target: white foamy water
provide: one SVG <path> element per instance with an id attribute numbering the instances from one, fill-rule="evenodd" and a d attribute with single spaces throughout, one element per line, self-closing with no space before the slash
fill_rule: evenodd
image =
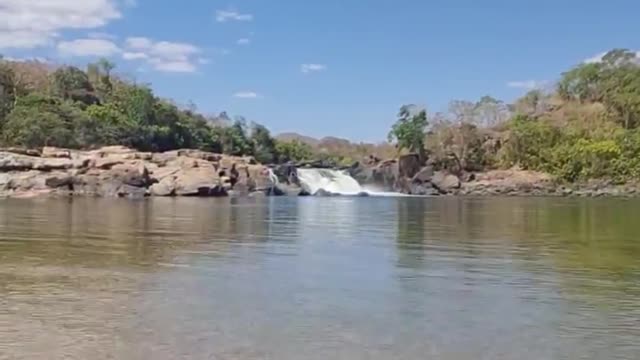
<path id="1" fill-rule="evenodd" d="M 363 187 L 352 177 L 344 171 L 328 169 L 297 169 L 298 175 L 302 188 L 311 194 L 315 194 L 322 189 L 333 194 L 348 195 L 356 195 L 364 193 L 375 196 L 402 196 L 402 194 L 390 192 L 372 191 L 372 189 Z"/>

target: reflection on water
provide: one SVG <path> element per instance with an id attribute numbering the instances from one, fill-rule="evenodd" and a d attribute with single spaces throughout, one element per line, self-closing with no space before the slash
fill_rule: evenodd
<path id="1" fill-rule="evenodd" d="M 640 240 L 639 203 L 627 200 L 347 198 L 269 198 L 265 199 L 155 199 L 140 202 L 90 199 L 56 200 L 6 200 L 0 203 L 0 359 L 491 359 L 640 359 Z"/>

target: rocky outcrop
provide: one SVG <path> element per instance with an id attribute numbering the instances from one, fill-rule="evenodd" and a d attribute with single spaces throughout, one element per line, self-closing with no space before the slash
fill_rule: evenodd
<path id="1" fill-rule="evenodd" d="M 251 157 L 235 157 L 195 150 L 179 150 L 153 154 L 140 152 L 121 146 L 110 146 L 90 151 L 80 151 L 47 147 L 39 151 L 30 151 L 15 149 L 4 149 L 0 153 L 0 196 L 27 197 L 45 194 L 73 196 L 73 195 L 139 198 L 149 196 L 225 196 L 232 191 L 236 194 L 246 195 L 259 191 L 264 192 L 273 187 L 267 167 L 257 164 Z"/>

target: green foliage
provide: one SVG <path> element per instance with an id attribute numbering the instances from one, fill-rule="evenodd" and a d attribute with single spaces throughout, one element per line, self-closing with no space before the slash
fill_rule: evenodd
<path id="1" fill-rule="evenodd" d="M 252 155 L 253 145 L 247 135 L 245 122 L 241 120 L 237 120 L 229 127 L 223 127 L 221 135 L 222 149 L 225 154 L 234 155 Z"/>
<path id="2" fill-rule="evenodd" d="M 67 102 L 60 99 L 37 95 L 29 95 L 20 99 L 13 110 L 7 117 L 3 130 L 3 140 L 6 144 L 31 148 L 45 146 L 74 147 L 78 145 L 74 132 L 76 123 L 84 121 L 85 114 Z"/>
<path id="3" fill-rule="evenodd" d="M 507 167 L 514 166 L 519 166 L 524 169 L 539 170 L 543 169 L 549 158 L 549 152 L 554 145 L 559 142 L 563 135 L 559 129 L 544 121 L 538 121 L 532 118 L 522 115 L 517 115 L 510 124 L 510 135 L 505 145 L 501 150 L 501 161 L 503 165 Z"/>
<path id="4" fill-rule="evenodd" d="M 254 156 L 258 162 L 266 164 L 275 162 L 277 159 L 276 140 L 272 138 L 268 129 L 261 125 L 255 124 L 252 130 L 250 141 L 252 142 Z"/>
<path id="5" fill-rule="evenodd" d="M 63 67 L 55 71 L 52 75 L 52 91 L 54 96 L 61 97 L 62 99 L 76 101 L 88 105 L 94 104 L 98 102 L 94 89 L 86 73 L 75 67 L 67 66 L 69 67 Z"/>
<path id="6" fill-rule="evenodd" d="M 280 163 L 283 163 L 291 161 L 296 162 L 298 161 L 309 160 L 313 157 L 313 153 L 312 148 L 307 144 L 299 141 L 293 140 L 295 141 L 282 142 L 280 141 L 276 142 L 276 152 L 278 155 L 278 159 Z"/>
<path id="7" fill-rule="evenodd" d="M 411 105 L 404 105 L 400 109 L 396 123 L 393 125 L 388 137 L 389 142 L 397 141 L 397 144 L 400 149 L 406 149 L 412 152 L 418 153 L 424 157 L 425 147 L 426 128 L 428 125 L 426 110 L 421 110 L 416 113 L 415 111 L 415 107 Z"/>
<path id="8" fill-rule="evenodd" d="M 11 68 L 7 64 L 0 60 L 0 129 L 4 122 L 6 117 L 11 111 L 13 107 L 16 97 L 15 88 L 15 74 Z"/>

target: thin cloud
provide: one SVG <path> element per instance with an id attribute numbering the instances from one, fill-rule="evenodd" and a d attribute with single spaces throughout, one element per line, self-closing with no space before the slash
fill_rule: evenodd
<path id="1" fill-rule="evenodd" d="M 215 17 L 217 22 L 223 23 L 229 21 L 243 21 L 245 22 L 252 21 L 254 17 L 252 14 L 246 14 L 240 13 L 234 10 L 217 10 Z"/>
<path id="2" fill-rule="evenodd" d="M 58 53 L 64 56 L 73 56 L 77 57 L 94 56 L 99 56 L 108 57 L 120 53 L 120 49 L 116 44 L 109 40 L 101 39 L 78 39 L 70 41 L 63 41 L 57 44 L 57 49 Z"/>
<path id="3" fill-rule="evenodd" d="M 237 39 L 237 44 L 240 45 L 249 45 L 251 41 L 250 39 L 246 38 L 242 38 L 238 40 Z"/>
<path id="4" fill-rule="evenodd" d="M 233 94 L 233 97 L 243 99 L 254 99 L 259 98 L 262 96 L 261 95 L 255 92 L 251 91 L 243 91 Z"/>
<path id="5" fill-rule="evenodd" d="M 327 68 L 327 66 L 323 64 L 316 64 L 313 63 L 309 64 L 302 64 L 300 69 L 302 73 L 307 73 L 325 71 Z"/>
<path id="6" fill-rule="evenodd" d="M 549 84 L 549 82 L 545 80 L 540 81 L 536 80 L 526 80 L 524 81 L 512 81 L 507 83 L 507 86 L 512 88 L 516 88 L 528 90 L 540 89 L 545 87 L 545 86 Z"/>

